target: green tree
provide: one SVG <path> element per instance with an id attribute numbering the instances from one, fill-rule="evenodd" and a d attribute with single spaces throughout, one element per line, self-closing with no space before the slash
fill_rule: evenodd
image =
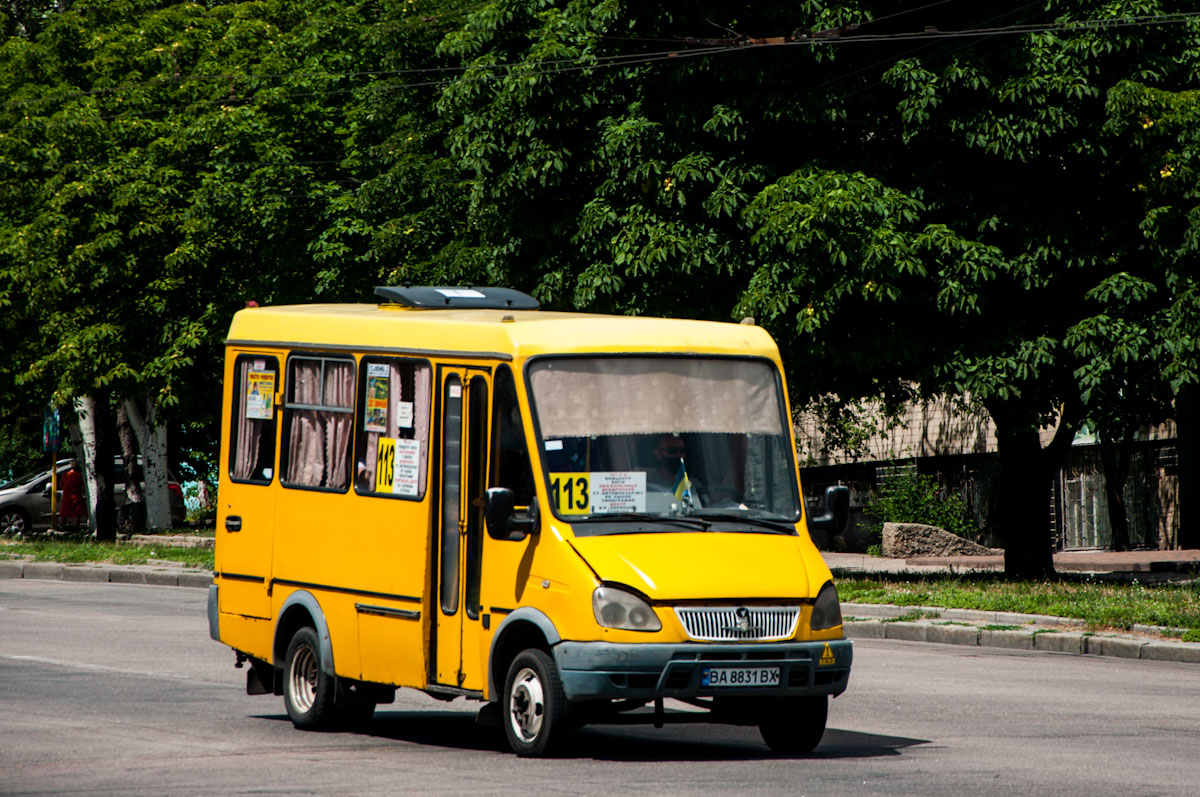
<path id="1" fill-rule="evenodd" d="M 466 239 L 452 222 L 456 192 L 446 190 L 445 157 L 429 146 L 433 99 L 406 88 L 406 80 L 437 62 L 435 49 L 445 27 L 457 24 L 452 3 L 237 2 L 191 3 L 81 0 L 71 3 L 46 3 L 9 20 L 10 37 L 0 49 L 0 156 L 0 300 L 5 307 L 3 369 L 17 389 L 4 406 L 52 396 L 60 405 L 102 391 L 129 408 L 144 449 L 165 450 L 164 428 L 213 429 L 219 404 L 221 342 L 231 314 L 251 300 L 261 303 L 358 299 L 369 295 L 369 285 L 409 266 L 410 277 L 435 270 L 421 265 Z"/>
<path id="2" fill-rule="evenodd" d="M 1162 210 L 1161 182 L 1193 187 L 1183 156 L 1166 172 L 1161 156 L 1191 145 L 1182 130 L 1170 128 L 1152 149 L 1131 122 L 1144 123 L 1121 96 L 1139 86 L 1182 103 L 1197 71 L 1197 19 L 1186 6 L 1155 2 L 1049 2 L 1001 10 L 949 3 L 898 11 L 893 4 L 726 4 L 708 15 L 692 3 L 647 8 L 619 3 L 504 0 L 483 6 L 444 46 L 471 68 L 442 96 L 442 114 L 462 120 L 449 137 L 453 154 L 474 174 L 472 217 L 491 276 L 525 286 L 556 305 L 708 317 L 756 316 L 782 343 L 794 400 L 801 405 L 831 391 L 845 401 L 878 396 L 893 405 L 917 385 L 923 394 L 967 393 L 986 407 L 998 427 L 1001 493 L 989 518 L 1005 542 L 1008 572 L 1036 576 L 1052 571 L 1048 507 L 1051 476 L 1084 419 L 1160 418 L 1172 389 L 1195 379 L 1195 305 L 1192 200 L 1180 193 Z M 1138 359 L 1146 390 L 1120 390 L 1117 363 Z"/>

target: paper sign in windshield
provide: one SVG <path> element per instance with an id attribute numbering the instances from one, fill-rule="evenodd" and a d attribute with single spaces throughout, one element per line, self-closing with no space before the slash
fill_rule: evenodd
<path id="1" fill-rule="evenodd" d="M 638 471 L 625 472 L 558 472 L 550 474 L 550 497 L 560 515 L 607 514 L 630 512 L 644 512 L 646 507 L 646 473 Z"/>

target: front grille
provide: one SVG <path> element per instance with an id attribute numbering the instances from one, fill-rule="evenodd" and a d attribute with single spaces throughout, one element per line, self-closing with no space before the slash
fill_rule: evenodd
<path id="1" fill-rule="evenodd" d="M 794 635 L 800 614 L 800 607 L 728 607 L 676 607 L 675 612 L 689 637 L 698 641 L 764 641 L 788 639 Z"/>

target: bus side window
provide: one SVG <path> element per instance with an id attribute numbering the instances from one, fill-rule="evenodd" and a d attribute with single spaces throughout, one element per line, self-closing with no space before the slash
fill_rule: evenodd
<path id="1" fill-rule="evenodd" d="M 275 396 L 278 379 L 278 362 L 274 357 L 247 355 L 240 355 L 235 362 L 232 425 L 230 432 L 230 450 L 229 473 L 234 481 L 269 484 L 273 478 L 276 431 Z"/>
<path id="2" fill-rule="evenodd" d="M 283 409 L 283 442 L 280 465 L 282 482 L 285 486 L 343 491 L 349 486 L 350 450 L 354 413 L 353 405 L 355 365 L 352 359 L 315 356 L 291 356 L 288 361 L 286 399 Z"/>
<path id="3" fill-rule="evenodd" d="M 513 491 L 515 506 L 527 506 L 533 503 L 534 482 L 514 379 L 510 368 L 502 363 L 497 370 L 494 378 L 493 433 L 489 487 L 506 487 Z"/>
<path id="4" fill-rule="evenodd" d="M 426 361 L 384 357 L 364 357 L 360 367 L 358 386 L 358 419 L 355 449 L 355 490 L 360 494 L 416 499 L 423 497 L 426 487 L 431 405 L 432 369 Z"/>

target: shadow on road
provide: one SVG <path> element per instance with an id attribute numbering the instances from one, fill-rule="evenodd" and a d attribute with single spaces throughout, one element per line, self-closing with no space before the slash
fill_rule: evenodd
<path id="1" fill-rule="evenodd" d="M 667 725 L 662 731 L 640 726 L 588 726 L 575 733 L 562 753 L 562 757 L 625 762 L 743 760 L 777 760 L 781 758 L 846 759 L 897 756 L 906 748 L 931 742 L 927 740 L 873 734 L 831 728 L 827 730 L 820 746 L 809 756 L 783 756 L 770 752 L 761 741 L 756 729 L 716 724 Z M 357 730 L 346 732 L 402 742 L 466 750 L 508 753 L 508 747 L 502 729 L 482 727 L 475 723 L 473 714 L 460 711 L 392 711 L 380 710 L 368 724 Z M 288 721 L 287 714 L 259 715 L 263 719 Z"/>
<path id="2" fill-rule="evenodd" d="M 868 758 L 900 755 L 904 748 L 927 743 L 922 740 L 829 729 L 817 749 L 809 755 L 784 755 L 773 753 L 762 743 L 756 729 L 717 725 L 688 726 L 688 731 L 657 731 L 641 730 L 633 734 L 627 729 L 618 730 L 611 726 L 597 726 L 586 728 L 579 733 L 566 754 L 602 760 L 650 762 L 654 761 L 775 760 L 790 758 L 832 759 L 855 758 Z"/>

